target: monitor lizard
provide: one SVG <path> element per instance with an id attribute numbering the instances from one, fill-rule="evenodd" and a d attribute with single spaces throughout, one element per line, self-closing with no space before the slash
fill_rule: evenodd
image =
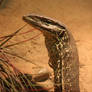
<path id="1" fill-rule="evenodd" d="M 54 92 L 80 92 L 79 85 L 79 61 L 77 49 L 75 43 L 75 41 L 72 35 L 67 29 L 67 28 L 60 23 L 55 20 L 54 20 L 50 18 L 41 16 L 34 14 L 31 14 L 23 16 L 24 21 L 25 21 L 30 24 L 34 27 L 40 30 L 43 34 L 45 38 L 45 41 L 46 47 L 48 51 L 49 58 L 49 62 L 48 62 L 50 67 L 53 69 L 54 73 Z"/>

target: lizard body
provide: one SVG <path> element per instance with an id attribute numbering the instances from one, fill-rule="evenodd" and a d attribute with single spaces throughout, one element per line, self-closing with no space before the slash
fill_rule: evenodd
<path id="1" fill-rule="evenodd" d="M 50 59 L 49 60 L 49 64 L 52 69 L 53 67 L 54 75 L 54 91 L 57 92 L 80 92 L 79 89 L 79 62 L 78 55 L 76 47 L 75 42 L 70 32 L 63 26 L 59 23 L 49 18 L 37 15 L 35 15 L 29 14 L 31 15 L 24 16 L 23 19 L 30 24 L 36 28 L 42 31 L 43 34 L 45 38 L 45 42 L 48 52 L 48 54 Z"/>

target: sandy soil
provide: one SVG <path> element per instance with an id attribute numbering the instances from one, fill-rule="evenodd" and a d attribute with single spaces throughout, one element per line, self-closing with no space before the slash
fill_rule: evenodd
<path id="1" fill-rule="evenodd" d="M 34 13 L 51 17 L 57 20 L 58 20 L 66 25 L 73 35 L 76 41 L 77 46 L 79 54 L 80 66 L 80 88 L 81 92 L 91 92 L 92 90 L 92 61 L 91 63 L 92 57 L 91 58 L 92 52 L 92 30 L 92 11 L 91 13 L 92 5 L 92 0 L 38 0 L 4 0 L 4 1 L 0 7 L 0 36 L 6 35 L 14 32 L 25 24 L 26 23 L 22 20 L 22 16 L 26 14 L 33 13 Z M 44 38 L 42 34 L 41 35 L 30 41 L 23 44 L 22 45 L 13 47 L 12 51 L 11 52 L 17 53 L 22 56 L 29 59 L 30 60 L 43 67 L 46 67 L 51 73 L 52 71 L 48 65 L 48 61 L 49 59 L 48 55 L 44 42 Z M 36 71 L 36 66 L 28 62 L 25 62 L 14 57 L 10 59 L 15 62 L 12 62 L 15 66 L 23 72 L 32 73 L 34 72 L 32 70 Z M 22 41 L 22 39 L 27 39 L 36 35 L 40 33 L 37 29 L 29 34 L 21 36 L 21 37 L 19 36 L 11 40 L 10 42 L 15 42 Z M 20 32 L 25 32 L 31 29 L 34 29 L 30 26 L 28 25 Z"/>

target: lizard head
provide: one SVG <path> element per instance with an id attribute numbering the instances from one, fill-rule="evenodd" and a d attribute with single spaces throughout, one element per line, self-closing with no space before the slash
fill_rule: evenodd
<path id="1" fill-rule="evenodd" d="M 37 15 L 30 14 L 30 15 L 23 16 L 23 18 L 26 22 L 30 24 L 36 28 L 43 31 L 44 33 L 45 31 L 50 33 L 51 34 L 56 36 L 63 37 L 63 35 L 65 31 L 66 30 L 64 26 L 61 25 L 57 22 L 49 18 Z"/>

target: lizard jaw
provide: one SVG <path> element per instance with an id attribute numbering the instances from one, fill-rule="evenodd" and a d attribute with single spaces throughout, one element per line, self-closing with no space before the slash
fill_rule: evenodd
<path id="1" fill-rule="evenodd" d="M 30 15 L 23 16 L 23 18 L 26 22 L 30 24 L 36 28 L 38 28 L 40 30 L 46 31 L 51 33 L 55 35 L 61 32 L 63 28 L 64 30 L 65 28 L 65 27 L 60 25 L 59 23 L 49 18 L 44 17 L 42 16 L 30 14 Z"/>

